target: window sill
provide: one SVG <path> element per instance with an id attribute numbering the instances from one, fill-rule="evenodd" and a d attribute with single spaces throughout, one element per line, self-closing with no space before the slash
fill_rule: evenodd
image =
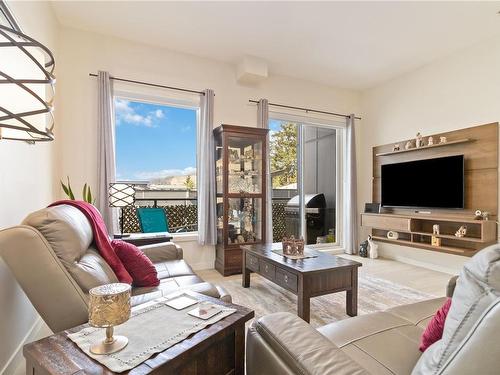
<path id="1" fill-rule="evenodd" d="M 333 243 L 329 244 L 330 243 L 327 243 L 323 244 L 307 245 L 312 248 L 319 251 L 328 253 L 333 254 L 342 254 L 344 253 L 344 249 L 341 245 Z"/>
<path id="2" fill-rule="evenodd" d="M 188 242 L 197 241 L 198 237 L 198 232 L 186 232 L 184 233 L 171 233 L 173 242 Z"/>

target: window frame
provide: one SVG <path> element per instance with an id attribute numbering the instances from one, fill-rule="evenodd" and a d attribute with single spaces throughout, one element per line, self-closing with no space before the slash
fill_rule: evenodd
<path id="1" fill-rule="evenodd" d="M 117 98 L 134 102 L 139 102 L 149 104 L 153 104 L 170 107 L 174 107 L 193 110 L 196 112 L 196 153 L 195 157 L 196 163 L 196 170 L 198 175 L 198 142 L 200 122 L 200 111 L 201 111 L 199 95 L 181 95 L 171 94 L 167 96 L 147 92 L 148 90 L 133 91 L 129 89 L 119 87 L 118 89 L 114 88 L 113 91 L 113 104 Z M 178 242 L 193 241 L 197 239 L 198 235 L 198 231 L 190 231 L 192 232 L 170 233 L 173 237 L 173 240 Z M 196 197 L 196 202 L 198 202 L 198 191 Z M 116 136 L 115 138 L 115 153 L 116 151 Z M 114 114 L 114 122 L 116 119 L 116 114 Z M 115 125 L 114 123 L 116 133 L 116 122 Z"/>
<path id="2" fill-rule="evenodd" d="M 269 120 L 286 121 L 297 123 L 298 127 L 297 184 L 297 189 L 299 192 L 301 227 L 301 233 L 304 233 L 306 221 L 303 212 L 304 207 L 303 200 L 304 192 L 303 194 L 304 149 L 305 143 L 300 139 L 304 139 L 305 126 L 311 126 L 336 130 L 336 155 L 336 199 L 335 216 L 336 224 L 335 243 L 313 244 L 307 245 L 317 250 L 326 251 L 343 252 L 345 247 L 344 222 L 344 200 L 345 168 L 346 132 L 346 121 L 335 121 L 334 119 L 300 115 L 277 111 L 269 111 Z"/>

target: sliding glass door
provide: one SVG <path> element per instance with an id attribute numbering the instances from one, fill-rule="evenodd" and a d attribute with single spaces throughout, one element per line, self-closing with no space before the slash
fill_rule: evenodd
<path id="1" fill-rule="evenodd" d="M 342 160 L 343 138 L 343 124 L 318 124 L 311 120 L 296 121 L 293 117 L 277 116 L 270 120 L 270 155 L 271 165 L 273 208 L 272 212 L 273 228 L 273 242 L 280 242 L 285 235 L 305 238 L 307 244 L 322 247 L 340 246 L 341 232 L 341 223 L 338 218 L 340 214 Z"/>

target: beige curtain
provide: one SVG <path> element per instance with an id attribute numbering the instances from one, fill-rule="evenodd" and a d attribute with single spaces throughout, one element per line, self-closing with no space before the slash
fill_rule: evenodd
<path id="1" fill-rule="evenodd" d="M 215 149 L 213 131 L 214 101 L 214 91 L 210 89 L 206 89 L 201 99 L 200 108 L 200 121 L 197 140 L 197 183 L 198 205 L 198 242 L 202 245 L 216 245 L 216 192 L 215 169 Z"/>
<path id="2" fill-rule="evenodd" d="M 353 113 L 347 118 L 346 135 L 346 148 L 345 179 L 344 190 L 345 194 L 344 199 L 344 216 L 345 250 L 346 254 L 356 254 L 358 245 L 357 231 L 358 227 L 357 192 L 356 154 L 355 127 L 355 117 Z"/>
<path id="3" fill-rule="evenodd" d="M 117 230 L 118 226 L 115 220 L 114 213 L 108 202 L 108 192 L 109 184 L 115 181 L 115 139 L 114 116 L 114 109 L 112 83 L 108 72 L 98 71 L 98 114 L 97 122 L 98 132 L 98 157 L 97 174 L 98 172 L 96 205 L 102 215 L 110 234 L 112 234 Z"/>
<path id="4" fill-rule="evenodd" d="M 267 167 L 266 165 L 267 173 L 267 189 L 265 202 L 266 208 L 266 236 L 265 241 L 271 243 L 273 242 L 273 233 L 272 210 L 272 182 L 270 170 L 270 136 L 268 132 L 266 144 L 267 152 Z M 261 128 L 269 128 L 269 105 L 267 99 L 260 99 L 257 106 L 257 126 Z"/>

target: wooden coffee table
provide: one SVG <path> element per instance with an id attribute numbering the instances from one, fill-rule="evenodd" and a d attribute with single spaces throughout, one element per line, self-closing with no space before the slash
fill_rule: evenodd
<path id="1" fill-rule="evenodd" d="M 138 366 L 126 372 L 119 374 L 143 374 L 156 373 L 181 375 L 186 374 L 244 374 L 245 336 L 245 323 L 254 317 L 254 312 L 246 307 L 226 303 L 220 300 L 192 292 L 185 292 L 199 299 L 235 308 L 237 311 L 160 353 L 154 355 Z M 89 357 L 72 341 L 67 337 L 68 333 L 76 332 L 89 325 L 85 324 L 29 344 L 25 345 L 23 352 L 26 359 L 26 374 L 34 375 L 57 374 L 94 374 L 107 375 L 115 373 L 103 365 Z"/>
<path id="2" fill-rule="evenodd" d="M 240 246 L 243 252 L 242 277 L 242 285 L 246 288 L 250 286 L 250 273 L 255 272 L 298 296 L 298 316 L 309 323 L 310 317 L 310 298 L 337 292 L 346 291 L 346 313 L 350 316 L 357 316 L 358 268 L 363 265 L 359 262 L 353 261 L 315 250 L 306 246 L 305 251 L 308 255 L 312 255 L 315 257 L 296 260 L 287 258 L 272 251 L 276 249 L 281 249 L 281 243 L 276 244 L 261 244 Z"/>

